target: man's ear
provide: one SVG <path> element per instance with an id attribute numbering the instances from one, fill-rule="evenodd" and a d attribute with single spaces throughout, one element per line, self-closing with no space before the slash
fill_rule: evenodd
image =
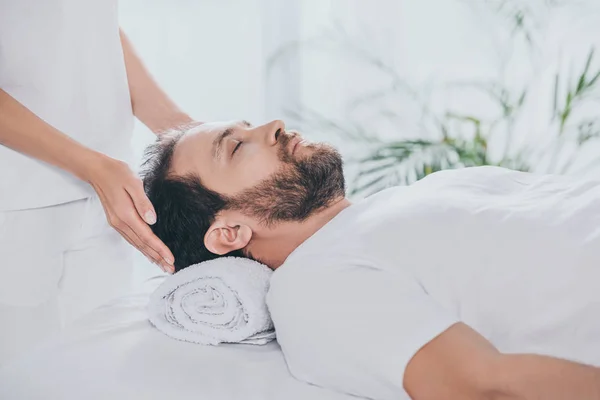
<path id="1" fill-rule="evenodd" d="M 223 255 L 233 251 L 242 249 L 247 246 L 252 236 L 252 231 L 250 227 L 246 225 L 237 223 L 233 223 L 217 219 L 210 227 L 204 238 L 204 243 L 207 249 L 211 252 L 218 255 Z"/>

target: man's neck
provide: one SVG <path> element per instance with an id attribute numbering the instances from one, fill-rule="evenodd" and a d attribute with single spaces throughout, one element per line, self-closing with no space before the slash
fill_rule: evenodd
<path id="1" fill-rule="evenodd" d="M 251 241 L 246 249 L 254 258 L 270 267 L 270 268 L 275 269 L 282 265 L 290 254 L 305 241 L 351 204 L 349 200 L 345 198 L 341 198 L 326 208 L 312 215 L 306 220 L 302 222 L 288 222 L 279 224 L 273 229 L 269 229 L 254 233 Z"/>

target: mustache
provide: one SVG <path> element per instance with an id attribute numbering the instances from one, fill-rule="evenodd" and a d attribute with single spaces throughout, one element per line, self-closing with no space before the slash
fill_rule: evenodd
<path id="1" fill-rule="evenodd" d="M 296 137 L 300 135 L 300 133 L 294 130 L 284 131 L 279 137 L 278 140 L 278 152 L 280 159 L 284 161 L 291 160 L 291 154 L 288 149 L 290 141 Z"/>
<path id="2" fill-rule="evenodd" d="M 295 130 L 286 130 L 279 136 L 278 141 L 281 146 L 287 146 L 291 140 L 298 136 L 301 136 L 299 132 Z"/>

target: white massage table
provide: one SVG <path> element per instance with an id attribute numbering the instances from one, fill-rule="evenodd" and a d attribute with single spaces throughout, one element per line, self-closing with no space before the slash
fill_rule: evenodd
<path id="1" fill-rule="evenodd" d="M 278 344 L 274 342 L 264 346 L 242 345 L 203 346 L 170 339 L 151 326 L 147 319 L 145 308 L 150 290 L 164 278 L 153 278 L 142 293 L 125 297 L 93 311 L 54 340 L 50 341 L 18 361 L 0 370 L 0 400 L 144 400 L 163 399 L 258 400 L 348 400 L 357 398 L 336 393 L 295 380 L 289 373 Z"/>

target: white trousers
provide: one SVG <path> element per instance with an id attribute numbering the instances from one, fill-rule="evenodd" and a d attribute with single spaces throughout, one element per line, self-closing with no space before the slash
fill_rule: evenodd
<path id="1" fill-rule="evenodd" d="M 106 302 L 131 290 L 132 274 L 132 248 L 108 225 L 99 198 L 93 197 L 64 204 L 36 209 L 0 212 L 0 366 L 56 333 L 78 317 Z"/>

